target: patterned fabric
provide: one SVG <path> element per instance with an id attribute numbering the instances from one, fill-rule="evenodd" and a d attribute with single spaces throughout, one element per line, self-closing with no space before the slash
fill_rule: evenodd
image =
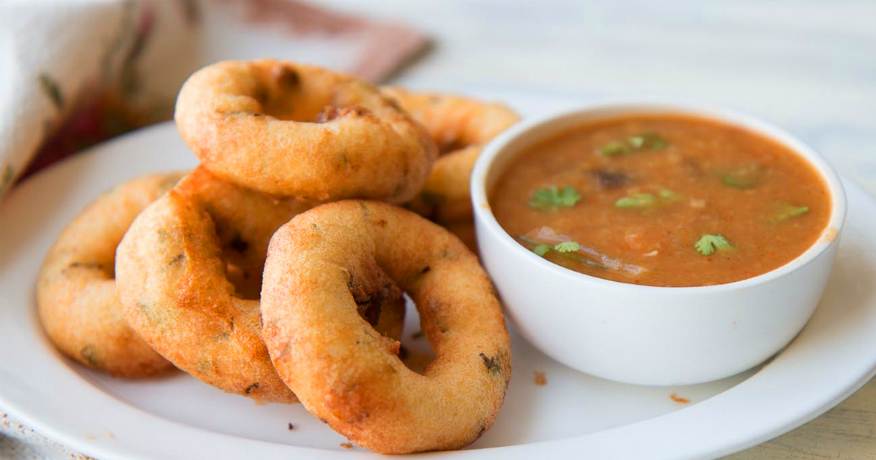
<path id="1" fill-rule="evenodd" d="M 18 0 L 0 5 L 0 70 L 4 85 L 0 90 L 0 196 L 22 178 L 74 152 L 126 131 L 171 118 L 175 96 L 184 79 L 199 67 L 216 60 L 267 57 L 299 59 L 379 81 L 425 47 L 427 40 L 420 34 L 399 24 L 383 23 L 328 11 L 292 0 Z"/>

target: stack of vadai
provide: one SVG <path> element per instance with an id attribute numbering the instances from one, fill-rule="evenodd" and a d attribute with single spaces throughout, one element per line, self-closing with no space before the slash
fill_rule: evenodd
<path id="1" fill-rule="evenodd" d="M 263 194 L 217 178 L 200 166 L 138 217 L 118 247 L 117 288 L 127 320 L 153 348 L 181 369 L 203 381 L 225 391 L 271 402 L 295 402 L 295 397 L 276 375 L 261 337 L 261 318 L 258 298 L 268 243 L 274 231 L 309 206 L 294 199 L 277 200 Z M 404 301 L 397 286 L 380 284 L 363 287 L 360 298 L 369 300 L 361 305 L 376 327 L 382 313 L 387 333 L 398 336 L 403 321 Z M 236 286 L 228 277 L 233 273 L 242 281 Z"/>
<path id="2" fill-rule="evenodd" d="M 464 448 L 490 428 L 501 406 L 511 376 L 511 349 L 502 311 L 488 277 L 469 248 L 474 245 L 468 184 L 472 166 L 483 145 L 518 119 L 508 108 L 452 96 L 409 93 L 397 88 L 380 89 L 355 78 L 312 66 L 274 60 L 220 62 L 194 73 L 179 92 L 175 116 L 180 135 L 202 163 L 190 173 L 147 176 L 122 185 L 98 199 L 67 226 L 47 256 L 37 286 L 40 318 L 50 339 L 68 357 L 116 376 L 146 377 L 177 368 L 224 391 L 266 401 L 303 404 L 307 410 L 352 441 L 381 454 Z M 406 292 L 420 313 L 422 330 L 437 356 L 422 375 L 408 369 L 399 357 Z"/>

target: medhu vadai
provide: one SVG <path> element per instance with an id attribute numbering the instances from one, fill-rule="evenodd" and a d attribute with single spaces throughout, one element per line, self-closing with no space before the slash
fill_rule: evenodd
<path id="1" fill-rule="evenodd" d="M 475 163 L 484 145 L 520 119 L 516 113 L 504 105 L 496 103 L 487 103 L 456 95 L 412 92 L 395 87 L 385 87 L 380 90 L 394 100 L 416 120 L 424 126 L 439 148 L 440 155 L 420 192 L 406 207 L 439 223 L 471 221 L 473 217 L 469 187 L 469 180 Z"/>
<path id="2" fill-rule="evenodd" d="M 279 200 L 215 177 L 200 166 L 138 217 L 119 246 L 116 265 L 118 290 L 124 312 L 130 324 L 154 349 L 181 369 L 203 381 L 225 391 L 265 401 L 290 403 L 298 400 L 277 376 L 261 337 L 261 320 L 258 296 L 262 270 L 270 237 L 276 229 L 310 206 L 293 199 Z M 404 300 L 398 287 L 387 277 L 356 284 L 356 306 L 365 318 L 390 335 L 399 336 L 403 322 Z M 240 281 L 237 286 L 232 281 L 234 273 Z"/>
<path id="3" fill-rule="evenodd" d="M 205 67 L 192 75 L 183 85 L 177 100 L 175 118 L 181 135 L 206 168 L 218 176 L 271 195 L 323 201 L 355 197 L 380 199 L 395 203 L 410 200 L 421 188 L 437 155 L 437 149 L 423 128 L 372 85 L 359 79 L 312 66 L 267 59 L 254 61 L 225 61 Z"/>
<path id="4" fill-rule="evenodd" d="M 395 454 L 461 448 L 473 442 L 490 427 L 503 401 L 511 373 L 510 343 L 501 309 L 489 279 L 474 256 L 453 234 L 409 211 L 376 201 L 350 200 L 321 205 L 295 217 L 274 234 L 268 251 L 262 294 L 263 336 L 277 373 L 298 396 L 307 410 L 355 443 L 376 452 Z M 411 297 L 421 315 L 421 329 L 437 356 L 422 376 L 410 370 L 397 358 L 398 342 L 381 335 L 359 318 L 349 286 L 385 276 L 395 281 Z"/>
<path id="5" fill-rule="evenodd" d="M 40 272 L 36 290 L 39 316 L 47 335 L 63 354 L 89 367 L 104 370 L 113 376 L 134 378 L 156 375 L 173 369 L 172 365 L 149 347 L 145 341 L 130 327 L 124 318 L 116 291 L 114 272 L 116 248 L 126 231 L 139 213 L 173 186 L 183 173 L 146 175 L 127 182 L 100 196 L 71 221 L 59 236 L 49 252 Z"/>

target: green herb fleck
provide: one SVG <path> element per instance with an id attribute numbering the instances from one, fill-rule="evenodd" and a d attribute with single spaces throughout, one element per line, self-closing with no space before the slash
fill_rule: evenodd
<path id="1" fill-rule="evenodd" d="M 523 235 L 519 235 L 517 238 L 520 240 L 534 245 L 541 244 L 540 242 L 528 237 Z"/>
<path id="2" fill-rule="evenodd" d="M 607 144 L 599 149 L 599 153 L 604 156 L 609 156 L 626 155 L 635 151 L 648 150 L 659 150 L 669 146 L 668 142 L 655 133 L 651 132 L 629 137 L 624 141 L 614 141 Z"/>
<path id="3" fill-rule="evenodd" d="M 560 253 L 561 256 L 575 260 L 591 266 L 605 270 L 609 269 L 604 265 L 589 259 L 587 259 L 575 253 Z"/>
<path id="4" fill-rule="evenodd" d="M 733 249 L 733 245 L 724 237 L 721 234 L 717 235 L 705 234 L 695 244 L 696 250 L 702 254 L 707 256 L 712 254 L 716 249 L 720 251 L 731 249 Z"/>
<path id="5" fill-rule="evenodd" d="M 645 137 L 643 136 L 634 136 L 627 139 L 628 144 L 634 148 L 634 149 L 638 150 L 644 147 L 645 143 Z"/>
<path id="6" fill-rule="evenodd" d="M 727 175 L 722 178 L 722 184 L 733 187 L 742 189 L 746 189 L 754 187 L 757 183 L 757 179 L 750 177 L 747 178 L 739 176 Z"/>
<path id="7" fill-rule="evenodd" d="M 614 204 L 614 207 L 619 208 L 641 208 L 653 205 L 657 202 L 657 198 L 653 194 L 647 193 L 639 193 L 618 199 Z"/>
<path id="8" fill-rule="evenodd" d="M 580 249 L 580 244 L 573 242 L 558 243 L 554 248 L 550 246 L 528 237 L 520 235 L 517 238 L 522 241 L 536 246 L 530 250 L 534 253 L 543 257 L 550 252 L 555 249 L 558 254 L 564 257 L 598 268 L 607 270 L 606 266 L 597 262 L 585 258 L 573 252 L 562 252 L 565 251 L 576 251 Z"/>
<path id="9" fill-rule="evenodd" d="M 559 243 L 554 246 L 554 250 L 559 251 L 557 252 L 564 253 L 575 252 L 580 250 L 580 244 L 572 241 Z"/>
<path id="10" fill-rule="evenodd" d="M 795 217 L 805 214 L 809 211 L 809 207 L 805 206 L 796 206 L 784 201 L 780 201 L 775 203 L 779 210 L 776 214 L 775 219 L 776 222 L 783 222 Z"/>
<path id="11" fill-rule="evenodd" d="M 601 155 L 605 156 L 609 156 L 624 155 L 630 153 L 630 147 L 623 143 L 618 141 L 614 141 L 607 144 L 602 147 L 599 151 Z"/>
<path id="12" fill-rule="evenodd" d="M 549 245 L 545 244 L 538 244 L 538 245 L 534 247 L 534 248 L 530 250 L 537 255 L 542 257 L 546 254 L 551 251 L 551 247 Z"/>
<path id="13" fill-rule="evenodd" d="M 655 133 L 651 132 L 637 136 L 633 136 L 627 139 L 628 144 L 637 150 L 647 149 L 650 150 L 659 150 L 668 147 L 670 144 Z"/>
<path id="14" fill-rule="evenodd" d="M 533 193 L 532 197 L 528 203 L 530 207 L 542 210 L 555 210 L 560 207 L 572 207 L 583 198 L 572 186 L 565 186 L 560 191 L 556 185 L 549 188 L 540 188 Z"/>
<path id="15" fill-rule="evenodd" d="M 731 171 L 722 175 L 722 184 L 728 186 L 741 189 L 748 189 L 754 187 L 759 182 L 760 174 L 756 165 L 750 165 L 748 166 Z"/>
<path id="16" fill-rule="evenodd" d="M 658 194 L 659 197 L 664 200 L 674 200 L 678 198 L 678 194 L 675 192 L 669 189 L 661 189 Z"/>

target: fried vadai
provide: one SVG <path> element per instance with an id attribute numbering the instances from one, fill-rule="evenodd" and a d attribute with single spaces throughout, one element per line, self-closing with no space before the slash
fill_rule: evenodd
<path id="1" fill-rule="evenodd" d="M 368 82 L 317 67 L 275 60 L 266 59 L 254 61 L 225 61 L 205 67 L 192 75 L 184 84 L 177 99 L 175 118 L 181 135 L 206 168 L 218 176 L 265 193 L 308 200 L 334 200 L 353 197 L 379 199 L 397 203 L 409 200 L 420 190 L 437 156 L 437 149 L 424 128 Z"/>
<path id="2" fill-rule="evenodd" d="M 439 148 L 439 157 L 419 194 L 405 206 L 410 209 L 439 223 L 471 221 L 473 217 L 469 187 L 469 180 L 475 163 L 484 145 L 520 119 L 516 113 L 504 105 L 496 103 L 487 103 L 456 95 L 412 92 L 395 87 L 383 87 L 382 92 L 394 100 L 416 120 L 424 125 Z"/>
<path id="3" fill-rule="evenodd" d="M 182 173 L 149 175 L 131 180 L 100 196 L 71 221 L 59 236 L 47 255 L 39 275 L 36 292 L 40 320 L 49 338 L 63 354 L 87 366 L 106 371 L 112 376 L 134 378 L 156 375 L 173 369 L 172 364 L 153 351 L 141 337 L 130 327 L 124 318 L 116 291 L 114 269 L 116 248 L 126 231 L 139 213 L 168 190 L 182 177 Z"/>
<path id="4" fill-rule="evenodd" d="M 490 281 L 474 255 L 459 240 L 443 228 L 407 210 L 376 201 L 350 200 L 321 205 L 295 217 L 274 234 L 268 251 L 262 293 L 263 336 L 276 370 L 285 383 L 296 393 L 307 410 L 358 445 L 380 453 L 395 454 L 463 448 L 488 430 L 503 402 L 511 372 L 511 349 L 503 315 Z M 397 358 L 398 342 L 379 334 L 356 314 L 356 303 L 348 287 L 385 276 L 393 280 L 411 297 L 421 315 L 421 329 L 437 356 L 421 375 L 410 370 Z"/>
<path id="5" fill-rule="evenodd" d="M 440 224 L 446 229 L 459 238 L 473 253 L 477 255 L 478 251 L 475 227 L 473 222 L 460 221 L 462 222 L 451 222 Z"/>
<path id="6" fill-rule="evenodd" d="M 205 382 L 225 391 L 265 401 L 289 403 L 298 400 L 277 376 L 261 337 L 261 318 L 258 298 L 262 270 L 269 241 L 273 231 L 310 206 L 294 199 L 278 200 L 216 177 L 200 166 L 138 217 L 119 246 L 116 267 L 118 291 L 127 320 L 153 348 L 179 368 Z M 389 278 L 375 279 L 370 283 L 357 283 L 353 288 L 357 309 L 365 319 L 395 338 L 400 334 L 404 311 L 404 300 L 398 287 Z"/>

